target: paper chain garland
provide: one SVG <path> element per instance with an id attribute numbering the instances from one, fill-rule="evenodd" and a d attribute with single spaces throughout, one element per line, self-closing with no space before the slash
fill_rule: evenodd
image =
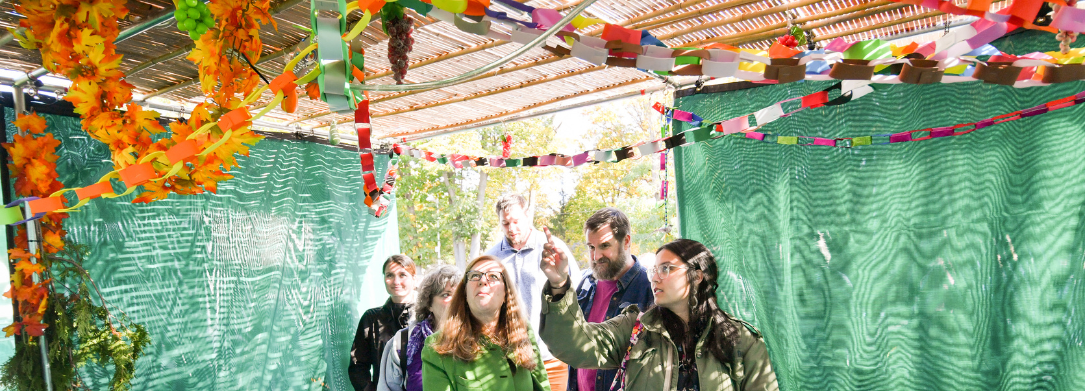
<path id="1" fill-rule="evenodd" d="M 394 193 L 398 172 L 398 157 L 391 157 L 383 183 L 379 187 L 375 176 L 374 153 L 379 152 L 372 149 L 370 117 L 368 105 L 369 101 L 365 100 L 359 103 L 358 108 L 355 112 L 355 126 L 358 138 L 358 148 L 360 156 L 363 186 L 366 196 L 364 203 L 370 208 L 370 212 L 376 217 L 382 217 L 391 203 L 390 195 Z"/>
<path id="2" fill-rule="evenodd" d="M 726 136 L 740 137 L 770 143 L 810 146 L 825 146 L 843 148 L 851 148 L 870 145 L 881 145 L 912 141 L 922 141 L 946 137 L 963 135 L 992 125 L 1034 116 L 1080 104 L 1085 103 L 1085 90 L 1074 95 L 1029 108 L 975 122 L 943 127 L 919 129 L 896 133 L 844 138 L 826 138 L 815 136 L 783 136 L 758 131 L 766 124 L 780 118 L 786 117 L 802 110 L 843 104 L 858 99 L 872 91 L 868 85 L 863 83 L 849 87 L 835 85 L 825 90 L 804 96 L 783 100 L 751 114 L 723 121 L 704 124 L 704 119 L 693 113 L 671 108 L 666 108 L 657 103 L 652 107 L 670 119 L 686 122 L 698 127 L 672 136 L 610 150 L 595 150 L 581 152 L 573 155 L 553 154 L 510 159 L 494 157 L 483 158 L 458 154 L 439 154 L 399 144 L 393 144 L 391 154 L 404 155 L 442 164 L 448 164 L 457 169 L 486 166 L 499 168 L 512 167 L 579 166 L 587 163 L 616 162 L 666 151 L 675 148 Z M 788 112 L 783 112 L 782 103 L 800 101 L 795 109 Z M 843 88 L 847 90 L 837 98 L 829 100 L 829 91 Z M 752 115 L 758 124 L 751 126 L 748 118 Z M 665 160 L 661 159 L 661 169 L 665 169 Z"/>
<path id="3" fill-rule="evenodd" d="M 573 155 L 555 154 L 517 158 L 489 157 L 480 157 L 458 154 L 445 155 L 423 150 L 400 144 L 393 144 L 388 152 L 394 155 L 404 155 L 442 164 L 448 164 L 457 169 L 482 166 L 501 167 L 577 166 L 592 162 L 619 162 L 624 160 L 653 154 L 677 147 L 707 140 L 711 134 L 709 130 L 688 131 L 674 136 L 661 138 L 611 150 L 600 150 L 584 151 Z M 874 90 L 864 82 L 849 83 L 848 87 L 839 83 L 819 92 L 778 102 L 753 114 L 759 119 L 759 127 L 773 120 L 791 115 L 802 110 L 844 104 L 859 98 Z M 665 108 L 658 103 L 652 108 L 664 114 L 667 118 L 687 122 L 699 126 L 704 119 L 690 112 Z M 778 115 L 770 116 L 758 113 L 773 111 L 784 103 L 801 99 L 801 106 L 787 113 L 780 111 Z M 739 131 L 749 129 L 748 116 L 729 120 L 728 130 Z M 829 92 L 842 89 L 842 94 L 830 101 Z M 746 121 L 746 126 L 735 129 L 741 121 Z M 363 156 L 363 171 L 368 157 Z"/>
<path id="4" fill-rule="evenodd" d="M 1014 25 L 1031 29 L 1039 29 L 1049 31 L 1060 30 L 1078 32 L 1085 32 L 1085 10 L 1074 8 L 1075 0 L 1016 0 L 1009 6 L 1002 11 L 994 13 L 988 11 L 993 0 L 969 0 L 965 7 L 957 6 L 953 1 L 931 0 L 890 0 L 898 3 L 914 5 L 938 10 L 942 12 L 957 15 L 968 15 L 999 23 L 1009 23 Z M 1035 26 L 1033 22 L 1045 1 L 1060 7 L 1055 13 L 1049 26 Z"/>
<path id="5" fill-rule="evenodd" d="M 1039 115 L 1080 104 L 1085 103 L 1085 90 L 1074 95 L 1029 108 L 1008 113 L 975 122 L 965 123 L 943 127 L 919 129 L 889 134 L 878 134 L 866 136 L 847 138 L 824 138 L 813 136 L 783 136 L 753 131 L 740 132 L 732 135 L 769 143 L 799 145 L 811 145 L 847 148 L 868 145 L 881 145 L 912 141 L 923 141 L 938 138 L 963 135 L 993 125 Z M 798 142 L 804 140 L 810 141 L 803 143 Z"/>
<path id="6" fill-rule="evenodd" d="M 953 68 L 973 60 L 959 57 L 1019 27 L 1036 28 L 1031 23 L 1043 0 L 1018 0 L 998 13 L 987 12 L 991 1 L 972 0 L 962 14 L 985 17 L 932 43 L 908 45 L 906 53 L 892 57 L 889 45 L 877 39 L 855 43 L 833 40 L 824 51 L 800 52 L 778 45 L 766 52 L 717 44 L 702 48 L 668 48 L 646 31 L 630 29 L 611 24 L 605 24 L 600 38 L 576 34 L 576 30 L 604 22 L 580 16 L 558 33 L 569 47 L 543 47 L 559 56 L 573 56 L 594 64 L 638 68 L 666 75 L 733 77 L 753 81 L 774 81 L 782 83 L 800 80 L 870 80 L 876 83 L 905 83 L 922 84 L 971 80 L 940 77 L 945 73 L 954 74 Z M 399 0 L 399 4 L 430 16 L 453 24 L 463 31 L 496 39 L 527 44 L 562 17 L 556 10 L 536 8 L 511 0 L 494 0 L 531 16 L 531 22 L 520 21 L 488 8 L 489 2 L 468 0 L 432 0 L 432 5 L 420 0 Z M 1031 73 L 1036 80 L 1023 80 L 1014 86 L 1025 87 L 1085 79 L 1085 67 L 1079 66 L 1085 59 L 1085 53 L 1079 50 L 1071 55 L 1047 53 L 1045 71 Z M 1065 5 L 1057 11 L 1052 25 L 1064 31 L 1085 32 L 1085 11 Z M 365 15 L 343 39 L 353 39 L 386 2 L 381 0 L 361 0 L 346 5 L 346 11 L 362 9 Z M 936 8 L 952 14 L 956 8 L 952 1 L 926 0 L 893 0 L 904 3 Z M 874 68 L 895 64 L 905 65 L 909 72 L 896 75 L 874 75 Z M 1014 84 L 1005 79 L 1013 72 L 999 73 L 983 72 L 985 80 L 1002 84 Z M 507 23 L 513 28 L 510 34 L 491 29 L 491 21 Z M 1024 67 L 1019 64 L 993 64 L 995 69 Z M 923 58 L 898 58 L 914 52 Z M 1069 4 L 1063 0 L 1056 0 L 1057 4 Z M 957 68 L 956 73 L 964 72 L 966 68 Z M 993 67 L 984 63 L 984 71 Z"/>
<path id="7" fill-rule="evenodd" d="M 297 105 L 297 85 L 309 82 L 319 76 L 319 70 L 315 69 L 300 79 L 291 71 L 298 62 L 316 48 L 317 44 L 312 44 L 286 65 L 282 74 L 270 83 L 253 92 L 235 109 L 221 116 L 218 121 L 205 124 L 182 141 L 166 151 L 153 152 L 145 156 L 135 164 L 108 173 L 93 184 L 80 188 L 70 188 L 62 189 L 45 198 L 29 197 L 13 201 L 0 210 L 0 224 L 14 225 L 41 218 L 47 213 L 60 213 L 75 212 L 94 198 L 114 198 L 131 194 L 139 186 L 150 181 L 160 181 L 177 174 L 186 162 L 206 156 L 227 142 L 235 131 L 243 129 L 275 107 L 280 106 L 285 111 L 292 112 Z M 209 133 L 216 124 L 224 133 L 220 140 L 199 151 L 196 139 Z M 249 108 L 267 89 L 275 93 L 274 98 L 266 106 Z M 157 161 L 171 166 L 171 170 L 159 178 L 153 165 Z M 66 208 L 64 193 L 75 191 L 79 202 Z M 118 195 L 113 188 L 112 179 L 119 179 L 127 188 Z M 24 202 L 29 205 L 30 215 L 24 217 L 21 206 Z M 250 110 L 262 109 L 255 115 L 250 114 Z"/>

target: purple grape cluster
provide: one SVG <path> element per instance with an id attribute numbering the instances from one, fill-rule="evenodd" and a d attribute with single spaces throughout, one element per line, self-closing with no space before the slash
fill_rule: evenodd
<path id="1" fill-rule="evenodd" d="M 405 16 L 387 23 L 386 28 L 389 34 L 388 49 L 388 57 L 396 84 L 403 84 L 408 68 L 408 58 L 407 54 L 412 50 L 414 41 L 411 35 L 413 28 L 413 19 L 409 17 Z"/>

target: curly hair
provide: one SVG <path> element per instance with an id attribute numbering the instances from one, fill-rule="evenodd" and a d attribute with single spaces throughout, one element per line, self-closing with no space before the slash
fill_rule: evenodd
<path id="1" fill-rule="evenodd" d="M 735 360 L 734 349 L 738 342 L 739 329 L 732 317 L 718 307 L 716 295 L 718 271 L 714 256 L 708 248 L 699 242 L 688 239 L 678 239 L 660 246 L 656 254 L 666 249 L 678 256 L 681 261 L 687 264 L 686 278 L 692 288 L 688 300 L 690 311 L 689 325 L 680 325 L 677 329 L 678 339 L 687 346 L 694 345 L 701 332 L 711 322 L 713 329 L 706 338 L 705 346 L 720 362 L 731 363 Z M 669 310 L 662 313 L 666 314 L 664 323 L 671 323 L 679 318 Z M 698 273 L 703 273 L 703 280 L 697 282 Z M 668 322 L 666 318 L 671 318 L 672 322 Z"/>
<path id="2" fill-rule="evenodd" d="M 505 301 L 501 306 L 494 335 L 488 337 L 506 352 L 517 366 L 531 370 L 536 369 L 536 354 L 530 340 L 528 322 L 525 318 L 515 287 L 504 266 L 493 256 L 486 255 L 473 259 L 466 268 L 469 272 L 476 264 L 486 261 L 492 261 L 500 265 L 505 294 Z M 448 313 L 434 346 L 435 351 L 441 355 L 450 355 L 467 362 L 476 360 L 483 349 L 479 342 L 482 336 L 482 325 L 469 310 L 466 289 L 469 280 L 463 278 L 459 283 L 449 306 Z"/>
<path id="3" fill-rule="evenodd" d="M 450 265 L 440 265 L 427 273 L 420 285 L 419 292 L 414 309 L 414 321 L 419 322 L 430 320 L 434 327 L 439 327 L 433 318 L 432 307 L 432 299 L 444 290 L 446 286 L 458 284 L 462 278 L 462 272 L 458 267 Z"/>

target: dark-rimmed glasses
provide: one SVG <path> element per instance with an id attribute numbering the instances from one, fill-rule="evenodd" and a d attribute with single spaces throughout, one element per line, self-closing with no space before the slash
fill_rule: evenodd
<path id="1" fill-rule="evenodd" d="M 503 275 L 499 272 L 484 272 L 472 270 L 466 273 L 466 279 L 470 282 L 479 282 L 484 281 L 488 284 L 503 282 Z"/>

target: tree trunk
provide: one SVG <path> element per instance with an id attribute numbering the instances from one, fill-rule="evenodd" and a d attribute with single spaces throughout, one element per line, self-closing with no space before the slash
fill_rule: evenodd
<path id="1" fill-rule="evenodd" d="M 462 269 L 466 268 L 467 257 L 466 250 L 466 240 L 459 233 L 454 231 L 452 233 L 455 264 Z M 459 203 L 457 191 L 452 184 L 452 180 L 451 171 L 445 171 L 443 174 L 444 183 L 449 195 L 450 201 L 450 209 L 455 211 Z"/>
<path id="2" fill-rule="evenodd" d="M 479 183 L 477 189 L 477 198 L 476 200 L 480 213 L 486 210 L 484 205 L 485 199 L 485 192 L 488 179 L 488 175 L 486 171 L 480 170 L 479 173 Z M 475 233 L 471 236 L 470 251 L 470 258 L 474 259 L 479 256 L 481 243 L 481 233 Z"/>
<path id="3" fill-rule="evenodd" d="M 459 237 L 455 237 L 453 245 L 454 245 L 455 265 L 461 270 L 465 270 L 467 265 L 467 258 L 465 252 L 466 245 L 466 241 Z"/>

